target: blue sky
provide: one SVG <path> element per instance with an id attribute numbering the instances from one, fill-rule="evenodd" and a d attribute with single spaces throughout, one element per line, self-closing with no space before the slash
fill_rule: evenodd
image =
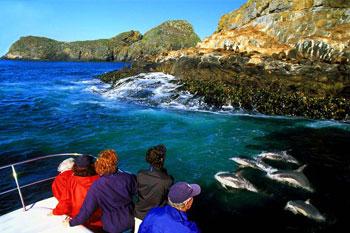
<path id="1" fill-rule="evenodd" d="M 196 32 L 202 39 L 213 33 L 221 16 L 241 6 L 247 0 L 0 0 L 0 55 L 5 54 L 9 48 L 11 44 L 22 36 L 30 35 L 43 36 L 62 41 L 87 40 L 105 38 L 109 38 L 121 32 L 132 30 L 137 30 L 143 33 L 165 21 L 171 19 L 184 19 L 189 21 L 194 27 Z"/>

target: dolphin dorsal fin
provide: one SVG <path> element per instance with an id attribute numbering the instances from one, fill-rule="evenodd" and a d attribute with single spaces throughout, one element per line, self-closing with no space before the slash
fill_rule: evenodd
<path id="1" fill-rule="evenodd" d="M 306 164 L 300 167 L 295 171 L 299 172 L 303 172 L 303 170 L 308 166 Z"/>
<path id="2" fill-rule="evenodd" d="M 307 204 L 311 204 L 310 201 L 310 199 L 308 199 L 304 202 Z"/>

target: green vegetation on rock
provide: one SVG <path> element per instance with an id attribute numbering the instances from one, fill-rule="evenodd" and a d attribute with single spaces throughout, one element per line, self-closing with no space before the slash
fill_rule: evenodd
<path id="1" fill-rule="evenodd" d="M 153 56 L 165 51 L 176 50 L 184 48 L 188 48 L 194 46 L 200 41 L 198 36 L 195 33 L 192 27 L 188 22 L 181 20 L 176 20 L 172 21 L 168 21 L 146 32 L 143 37 L 140 32 L 134 31 L 125 32 L 109 39 L 104 39 L 87 41 L 65 42 L 58 41 L 47 38 L 31 36 L 22 37 L 11 46 L 8 53 L 3 58 L 10 59 L 39 60 L 79 60 L 86 61 L 90 60 L 105 61 L 126 61 L 133 60 L 141 56 Z"/>
<path id="2" fill-rule="evenodd" d="M 5 58 L 12 59 L 47 60 L 79 60 L 86 61 L 91 60 L 104 61 L 113 60 L 116 58 L 123 58 L 127 55 L 124 52 L 126 48 L 136 41 L 140 40 L 142 36 L 139 32 L 131 31 L 122 33 L 110 39 L 105 39 L 86 41 L 66 42 L 62 42 L 42 37 L 38 37 L 32 36 L 22 37 L 11 46 L 9 51 L 5 56 Z"/>
<path id="3" fill-rule="evenodd" d="M 129 53 L 129 57 L 134 59 L 148 55 L 153 56 L 165 52 L 173 50 L 177 50 L 185 48 L 193 47 L 201 40 L 198 36 L 194 31 L 192 26 L 187 21 L 181 20 L 176 20 L 172 21 L 167 21 L 145 33 L 143 39 L 137 42 L 130 46 Z"/>

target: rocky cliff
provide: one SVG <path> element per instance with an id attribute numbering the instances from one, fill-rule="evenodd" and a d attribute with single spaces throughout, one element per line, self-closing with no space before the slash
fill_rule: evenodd
<path id="1" fill-rule="evenodd" d="M 141 57 L 152 55 L 166 51 L 192 47 L 196 45 L 199 40 L 192 27 L 188 22 L 181 20 L 175 20 L 173 21 L 168 21 L 150 30 L 143 37 L 140 32 L 134 31 L 125 32 L 109 39 L 104 39 L 87 41 L 65 42 L 57 41 L 49 38 L 30 36 L 22 37 L 11 46 L 8 53 L 3 57 L 7 59 L 51 60 L 79 60 L 86 61 L 90 60 L 109 61 L 115 60 L 118 61 L 126 61 L 135 59 Z"/>
<path id="2" fill-rule="evenodd" d="M 207 104 L 217 109 L 230 104 L 233 108 L 273 115 L 301 116 L 316 119 L 325 119 L 350 120 L 350 59 L 349 54 L 350 32 L 350 0 L 250 0 L 240 8 L 221 17 L 217 31 L 194 48 L 186 49 L 164 53 L 146 61 L 134 63 L 133 68 L 107 74 L 101 76 L 102 80 L 112 83 L 121 78 L 142 72 L 159 71 L 175 75 L 187 90 L 196 95 L 202 96 Z"/>
<path id="3" fill-rule="evenodd" d="M 281 53 L 295 57 L 296 55 L 313 60 L 319 60 L 327 62 L 350 62 L 350 0 L 250 0 L 239 9 L 223 16 L 220 21 L 216 32 L 197 47 L 204 48 L 222 48 L 230 50 L 243 51 L 249 52 L 254 51 L 269 55 Z"/>

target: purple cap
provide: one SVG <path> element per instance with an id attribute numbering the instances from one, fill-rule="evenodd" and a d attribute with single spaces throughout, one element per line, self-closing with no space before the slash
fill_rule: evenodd
<path id="1" fill-rule="evenodd" d="M 197 184 L 189 184 L 185 182 L 179 182 L 171 186 L 168 195 L 168 197 L 170 201 L 177 204 L 182 203 L 188 199 L 192 197 L 196 196 L 200 194 L 201 190 L 200 186 Z"/>
<path id="2" fill-rule="evenodd" d="M 94 163 L 94 157 L 93 157 L 89 155 L 84 155 L 77 157 L 75 160 L 75 164 L 80 168 L 87 168 L 90 164 Z"/>

